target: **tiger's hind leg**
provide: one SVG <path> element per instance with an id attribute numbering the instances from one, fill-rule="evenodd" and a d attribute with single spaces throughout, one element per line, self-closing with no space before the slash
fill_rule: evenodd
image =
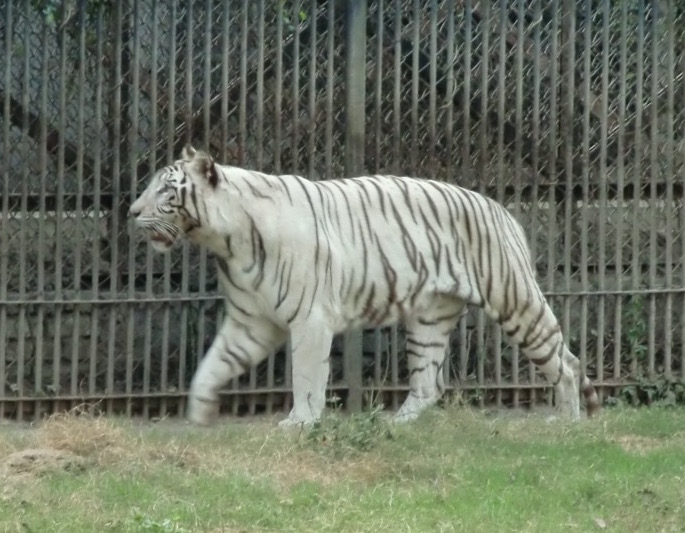
<path id="1" fill-rule="evenodd" d="M 466 305 L 458 299 L 442 299 L 434 308 L 406 321 L 406 351 L 408 362 L 410 391 L 405 401 L 392 419 L 396 422 L 406 422 L 416 419 L 421 412 L 433 405 L 443 396 L 445 388 L 444 383 L 443 368 L 451 334 Z"/>
<path id="2" fill-rule="evenodd" d="M 527 303 L 522 312 L 515 311 L 509 318 L 500 321 L 504 330 L 515 344 L 519 345 L 522 351 L 540 370 L 554 387 L 556 407 L 560 414 L 571 419 L 578 419 L 580 415 L 579 394 L 578 385 L 582 385 L 589 416 L 599 409 L 599 402 L 594 388 L 587 377 L 581 372 L 579 359 L 570 352 L 565 344 L 559 324 L 550 307 L 541 295 L 535 301 Z"/>
<path id="3" fill-rule="evenodd" d="M 286 338 L 285 332 L 266 319 L 245 316 L 233 317 L 229 315 L 225 319 L 217 335 L 194 376 L 190 388 L 187 416 L 191 422 L 202 425 L 210 424 L 219 413 L 219 391 L 230 379 L 235 378 L 259 363 L 283 344 Z"/>

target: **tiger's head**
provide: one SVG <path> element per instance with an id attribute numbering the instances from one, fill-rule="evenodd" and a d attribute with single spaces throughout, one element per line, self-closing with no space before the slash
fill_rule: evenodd
<path id="1" fill-rule="evenodd" d="M 146 189 L 129 208 L 129 217 L 134 218 L 137 226 L 148 232 L 153 248 L 160 252 L 167 252 L 181 239 L 202 226 L 202 211 L 206 194 L 218 186 L 218 171 L 213 159 L 206 152 L 196 151 L 192 146 L 188 145 L 183 148 L 180 160 L 159 170 L 155 173 Z"/>

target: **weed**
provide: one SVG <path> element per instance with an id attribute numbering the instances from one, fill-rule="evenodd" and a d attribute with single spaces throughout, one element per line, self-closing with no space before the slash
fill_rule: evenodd
<path id="1" fill-rule="evenodd" d="M 647 322 L 644 315 L 645 312 L 643 299 L 639 294 L 631 297 L 626 307 L 624 324 L 626 324 L 625 334 L 630 354 L 632 359 L 639 362 L 644 361 L 647 351 L 647 347 L 645 341 L 647 334 Z"/>
<path id="2" fill-rule="evenodd" d="M 662 377 L 655 380 L 646 381 L 641 378 L 637 384 L 624 386 L 617 397 L 608 400 L 608 404 L 624 404 L 632 406 L 637 406 L 641 405 L 665 407 L 672 407 L 678 405 L 685 405 L 685 381 L 670 380 Z"/>
<path id="3" fill-rule="evenodd" d="M 384 414 L 382 405 L 376 405 L 369 410 L 346 416 L 337 411 L 326 415 L 306 429 L 305 438 L 308 445 L 336 457 L 342 457 L 361 452 L 366 452 L 372 449 L 384 440 L 391 439 L 393 435 L 390 429 L 390 424 Z"/>
<path id="4" fill-rule="evenodd" d="M 189 533 L 189 531 L 178 524 L 178 520 L 166 518 L 159 522 L 154 520 L 137 509 L 134 509 L 129 525 L 136 531 L 143 533 Z"/>

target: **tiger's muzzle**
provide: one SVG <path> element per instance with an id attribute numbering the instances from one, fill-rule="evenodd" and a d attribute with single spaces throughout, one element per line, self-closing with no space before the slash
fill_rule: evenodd
<path id="1" fill-rule="evenodd" d="M 129 218 L 133 219 L 137 227 L 145 231 L 149 238 L 152 246 L 156 251 L 163 252 L 169 251 L 174 245 L 183 232 L 175 225 L 161 218 L 145 215 L 133 203 L 128 212 Z"/>

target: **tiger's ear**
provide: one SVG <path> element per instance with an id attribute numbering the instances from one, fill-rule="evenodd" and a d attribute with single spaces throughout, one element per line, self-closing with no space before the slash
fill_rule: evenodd
<path id="1" fill-rule="evenodd" d="M 191 160 L 193 168 L 199 173 L 203 175 L 211 187 L 214 188 L 217 186 L 219 180 L 218 177 L 218 172 L 213 158 L 206 152 L 193 150 L 193 155 Z"/>
<path id="2" fill-rule="evenodd" d="M 183 148 L 181 154 L 181 159 L 185 161 L 192 161 L 196 154 L 196 150 L 190 144 L 186 144 Z"/>

